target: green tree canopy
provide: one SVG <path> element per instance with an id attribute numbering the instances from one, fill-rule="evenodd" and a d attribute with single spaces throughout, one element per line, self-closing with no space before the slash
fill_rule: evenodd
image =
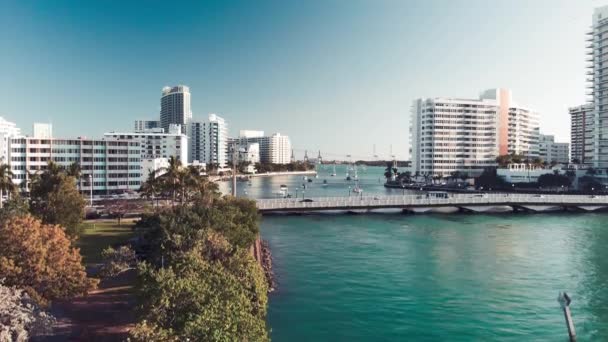
<path id="1" fill-rule="evenodd" d="M 205 341 L 269 341 L 265 322 L 267 301 L 267 284 L 260 266 L 245 249 L 235 249 L 220 235 L 213 233 L 204 234 L 196 246 L 164 268 L 156 268 L 146 263 L 141 264 L 139 269 L 138 296 L 143 319 L 130 334 L 135 341 L 155 340 L 174 341 L 178 340 Z"/>
<path id="2" fill-rule="evenodd" d="M 80 235 L 81 224 L 84 216 L 85 200 L 79 192 L 76 186 L 76 179 L 68 174 L 61 168 L 52 162 L 48 164 L 47 170 L 36 177 L 31 184 L 30 197 L 30 207 L 32 214 L 40 218 L 44 223 L 51 224 L 56 224 L 62 226 L 69 235 L 73 237 Z"/>

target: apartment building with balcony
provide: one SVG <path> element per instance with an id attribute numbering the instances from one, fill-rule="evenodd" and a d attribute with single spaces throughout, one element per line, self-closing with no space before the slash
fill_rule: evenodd
<path id="1" fill-rule="evenodd" d="M 92 189 L 94 194 L 101 195 L 139 190 L 141 183 L 141 162 L 139 142 L 123 140 L 106 140 L 79 138 L 71 139 L 25 137 L 10 138 L 9 153 L 9 162 L 13 177 L 13 182 L 25 191 L 29 191 L 30 179 L 32 175 L 46 170 L 50 161 L 65 168 L 74 163 L 79 163 L 81 170 L 81 176 L 78 182 L 79 189 L 88 194 Z"/>
<path id="2" fill-rule="evenodd" d="M 443 97 L 431 98 L 421 98 L 414 101 L 411 109 L 410 136 L 412 167 L 413 171 L 426 174 L 447 176 L 454 172 L 459 172 L 474 176 L 478 175 L 486 168 L 496 166 L 496 156 L 513 153 L 522 154 L 531 159 L 538 157 L 539 126 L 537 113 L 513 102 L 510 89 L 490 89 L 482 93 L 478 99 L 447 98 Z"/>

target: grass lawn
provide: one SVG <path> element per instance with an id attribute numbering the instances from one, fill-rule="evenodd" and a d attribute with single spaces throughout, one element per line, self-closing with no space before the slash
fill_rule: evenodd
<path id="1" fill-rule="evenodd" d="M 117 220 L 92 220 L 83 222 L 84 228 L 83 233 L 77 241 L 76 246 L 80 248 L 80 252 L 83 257 L 85 265 L 101 263 L 101 251 L 110 246 L 116 246 L 127 242 L 133 235 L 133 222 L 129 221 L 123 219 L 119 227 Z"/>

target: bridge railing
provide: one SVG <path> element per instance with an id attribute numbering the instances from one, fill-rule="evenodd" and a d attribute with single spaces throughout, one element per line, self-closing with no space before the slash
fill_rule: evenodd
<path id="1" fill-rule="evenodd" d="M 414 206 L 428 205 L 432 206 L 443 205 L 447 206 L 454 205 L 512 204 L 529 205 L 539 204 L 556 205 L 567 203 L 569 204 L 608 205 L 608 196 L 572 195 L 558 194 L 544 195 L 522 194 L 450 194 L 448 198 L 434 198 L 423 195 L 363 196 L 339 197 L 314 197 L 303 200 L 291 198 L 271 199 L 260 199 L 256 201 L 258 208 L 262 210 L 300 208 L 342 208 L 375 207 Z"/>

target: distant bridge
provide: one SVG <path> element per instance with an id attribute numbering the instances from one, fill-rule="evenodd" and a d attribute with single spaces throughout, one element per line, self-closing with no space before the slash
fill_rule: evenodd
<path id="1" fill-rule="evenodd" d="M 438 198 L 424 194 L 417 195 L 369 196 L 299 198 L 261 199 L 256 200 L 257 208 L 262 214 L 273 213 L 295 213 L 316 212 L 353 213 L 394 211 L 417 212 L 448 212 L 452 211 L 469 212 L 489 212 L 526 211 L 539 212 L 565 210 L 586 211 L 596 211 L 608 209 L 608 195 L 575 195 L 555 194 L 547 195 L 525 194 L 450 194 L 445 198 Z M 438 196 L 446 196 L 444 193 Z"/>

